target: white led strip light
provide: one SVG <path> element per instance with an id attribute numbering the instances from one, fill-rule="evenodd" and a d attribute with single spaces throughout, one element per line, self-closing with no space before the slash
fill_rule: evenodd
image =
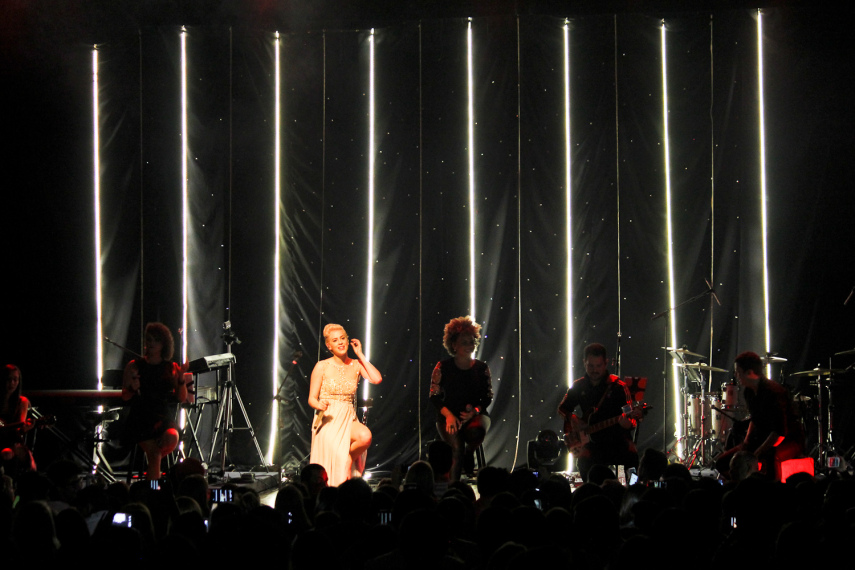
<path id="1" fill-rule="evenodd" d="M 668 251 L 668 273 L 669 307 L 676 306 L 674 286 L 673 242 L 671 196 L 670 163 L 670 148 L 668 114 L 668 91 L 666 45 L 666 30 L 664 20 L 660 28 L 661 38 L 662 72 L 663 114 L 664 138 L 664 155 L 666 206 L 667 239 Z M 676 371 L 676 363 L 672 362 L 672 380 L 675 416 L 676 420 L 675 425 L 678 444 L 677 451 L 678 456 L 682 456 L 683 423 L 679 420 L 682 416 L 680 408 L 681 404 L 680 389 Z M 677 346 L 676 333 L 676 313 L 672 309 L 669 313 L 671 336 L 671 346 Z"/>
<path id="2" fill-rule="evenodd" d="M 470 225 L 469 229 L 470 263 L 470 316 L 474 322 L 476 318 L 475 289 L 475 192 L 474 137 L 474 97 L 473 74 L 473 50 L 472 27 L 472 18 L 469 18 L 467 33 L 467 67 L 468 89 L 468 149 L 469 171 L 469 211 Z"/>
<path id="3" fill-rule="evenodd" d="M 570 388 L 574 380 L 573 321 L 573 286 L 572 253 L 571 176 L 571 149 L 570 126 L 570 59 L 569 36 L 569 21 L 565 20 L 563 28 L 564 52 L 564 113 L 565 157 L 565 217 L 566 239 L 566 307 L 567 371 L 567 384 Z M 573 471 L 573 454 L 568 454 L 567 471 Z"/>
<path id="4" fill-rule="evenodd" d="M 574 379 L 573 371 L 574 367 L 573 307 L 572 226 L 571 201 L 572 196 L 571 179 L 570 92 L 570 63 L 569 40 L 569 23 L 566 19 L 563 29 L 564 44 L 564 112 L 565 162 L 565 212 L 566 246 L 566 314 L 567 342 L 566 346 L 568 362 L 567 377 L 567 386 L 571 386 Z"/>
<path id="5" fill-rule="evenodd" d="M 373 287 L 374 252 L 374 242 L 373 238 L 374 218 L 375 168 L 375 68 L 374 29 L 372 28 L 368 39 L 369 49 L 369 114 L 368 187 L 367 270 L 366 313 L 366 330 L 363 351 L 366 359 L 370 360 L 372 337 Z M 369 382 L 363 382 L 363 396 L 367 398 L 369 390 Z"/>
<path id="6" fill-rule="evenodd" d="M 93 143 L 93 178 L 94 200 L 94 221 L 95 231 L 94 235 L 95 251 L 95 278 L 96 286 L 95 291 L 96 313 L 96 359 L 97 389 L 102 390 L 103 362 L 103 326 L 101 261 L 100 176 L 99 95 L 98 60 L 98 52 L 96 46 L 92 51 Z"/>
<path id="7" fill-rule="evenodd" d="M 186 28 L 182 27 L 180 36 L 181 40 L 181 116 L 182 150 L 182 314 L 181 349 L 181 362 L 187 362 L 188 314 L 188 242 L 189 220 L 188 181 L 188 153 L 187 102 L 187 68 L 186 45 Z"/>
<path id="8" fill-rule="evenodd" d="M 763 45 L 762 12 L 758 9 L 757 16 L 758 79 L 760 170 L 762 234 L 763 268 L 764 320 L 765 350 L 767 354 L 771 352 L 771 341 L 769 317 L 769 281 L 767 235 L 768 228 L 767 223 L 766 174 L 765 123 L 764 90 Z M 771 376 L 771 364 L 767 363 L 766 372 L 767 377 Z"/>
<path id="9" fill-rule="evenodd" d="M 280 235 L 281 181 L 281 105 L 280 92 L 281 82 L 280 49 L 281 45 L 280 34 L 276 31 L 274 42 L 275 71 L 274 84 L 275 91 L 274 96 L 274 205 L 274 249 L 273 272 L 274 279 L 273 290 L 273 325 L 272 392 L 275 397 L 278 388 L 279 350 L 280 286 Z M 273 400 L 271 406 L 271 417 L 269 442 L 267 455 L 268 464 L 274 464 L 276 443 L 278 438 L 278 401 Z"/>

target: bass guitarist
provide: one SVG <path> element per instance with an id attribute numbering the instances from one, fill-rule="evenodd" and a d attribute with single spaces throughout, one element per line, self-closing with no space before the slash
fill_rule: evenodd
<path id="1" fill-rule="evenodd" d="M 594 343 L 585 347 L 583 360 L 586 374 L 575 381 L 566 393 L 558 409 L 559 413 L 564 417 L 568 446 L 577 458 L 577 467 L 583 480 L 587 482 L 590 469 L 594 464 L 623 465 L 627 468 L 638 466 L 638 453 L 631 437 L 631 430 L 636 427 L 641 411 L 637 410 L 627 413 L 624 409 L 631 409 L 632 403 L 628 388 L 618 377 L 609 373 L 606 349 L 602 344 Z M 598 429 L 587 435 L 586 427 L 596 425 Z M 573 413 L 578 406 L 581 412 L 578 417 Z M 581 436 L 581 441 L 576 443 L 577 436 Z M 607 427 L 603 424 L 612 424 Z"/>

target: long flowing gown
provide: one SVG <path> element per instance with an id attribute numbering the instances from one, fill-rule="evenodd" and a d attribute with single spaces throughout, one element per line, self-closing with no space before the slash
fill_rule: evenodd
<path id="1" fill-rule="evenodd" d="M 330 407 L 325 411 L 316 410 L 312 428 L 311 463 L 320 464 L 326 469 L 330 486 L 336 486 L 349 479 L 354 472 L 360 474 L 364 471 L 366 453 L 362 455 L 357 465 L 353 465 L 350 454 L 351 436 L 351 428 L 357 419 L 353 403 L 359 381 L 358 366 L 354 359 L 347 365 L 338 365 L 330 358 L 318 364 L 323 367 L 319 400 L 328 402 Z"/>

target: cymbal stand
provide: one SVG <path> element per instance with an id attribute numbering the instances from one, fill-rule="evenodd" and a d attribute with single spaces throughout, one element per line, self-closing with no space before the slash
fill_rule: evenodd
<path id="1" fill-rule="evenodd" d="M 650 320 L 653 321 L 665 317 L 663 353 L 663 398 L 667 403 L 668 383 L 668 352 L 667 347 L 671 345 L 669 340 L 670 322 L 670 313 L 678 309 L 683 306 L 705 297 L 707 295 L 716 295 L 709 283 L 707 283 L 708 289 L 702 293 L 689 298 L 652 316 Z M 663 430 L 668 422 L 667 404 L 663 408 Z M 683 422 L 683 437 L 687 439 L 687 418 L 684 413 Z M 684 453 L 683 462 L 686 463 L 689 454 L 687 446 L 684 445 L 683 449 Z M 682 398 L 683 400 L 682 405 L 679 409 L 686 411 L 686 393 L 684 392 Z M 682 438 L 678 438 L 677 443 L 679 449 L 679 443 Z"/>
<path id="2" fill-rule="evenodd" d="M 699 451 L 700 453 L 700 464 L 703 468 L 708 466 L 708 454 L 712 452 L 713 441 L 711 429 L 712 422 L 707 420 L 707 394 L 706 387 L 707 383 L 702 374 L 699 370 L 698 374 L 701 391 L 698 402 L 700 415 L 700 422 L 698 439 L 694 446 L 691 458 L 686 464 L 689 469 L 695 464 Z"/>
<path id="3" fill-rule="evenodd" d="M 680 390 L 681 402 L 680 410 L 682 410 L 682 415 L 680 419 L 682 423 L 682 437 L 678 439 L 678 443 L 681 439 L 683 443 L 684 457 L 681 458 L 684 464 L 688 464 L 689 458 L 696 449 L 696 442 L 691 441 L 690 424 L 689 420 L 690 416 L 688 408 L 689 404 L 689 373 L 687 368 L 681 368 L 681 373 L 683 381 L 682 386 Z M 682 355 L 676 353 L 675 357 L 684 362 Z"/>
<path id="4" fill-rule="evenodd" d="M 821 469 L 829 468 L 829 459 L 834 456 L 838 455 L 833 439 L 834 425 L 834 408 L 831 381 L 832 379 L 830 375 L 827 380 L 822 376 L 818 376 L 817 380 L 818 394 L 818 459 Z M 827 393 L 827 399 L 823 395 Z"/>

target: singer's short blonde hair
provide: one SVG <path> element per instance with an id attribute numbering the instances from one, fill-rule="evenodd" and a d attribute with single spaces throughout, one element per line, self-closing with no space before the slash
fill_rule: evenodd
<path id="1" fill-rule="evenodd" d="M 329 337 L 332 332 L 336 330 L 341 330 L 344 334 L 346 338 L 348 336 L 343 326 L 339 324 L 331 323 L 324 326 L 323 333 L 325 344 L 329 344 Z"/>

